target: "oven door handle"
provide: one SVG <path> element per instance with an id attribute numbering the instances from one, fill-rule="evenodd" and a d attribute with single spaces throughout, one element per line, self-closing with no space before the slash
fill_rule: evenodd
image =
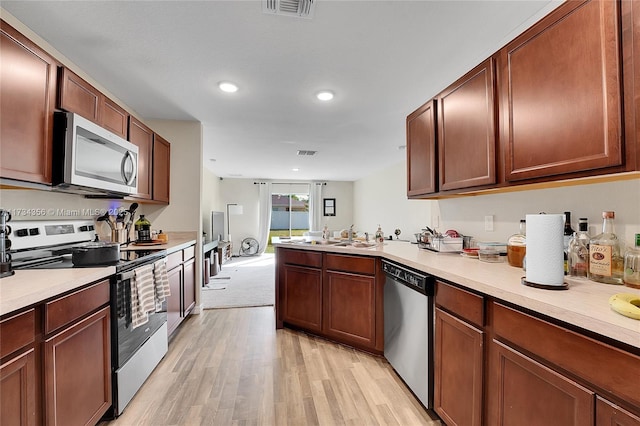
<path id="1" fill-rule="evenodd" d="M 119 274 L 116 275 L 116 281 L 122 281 L 129 280 L 133 278 L 135 274 L 135 271 L 133 270 L 131 271 Z"/>

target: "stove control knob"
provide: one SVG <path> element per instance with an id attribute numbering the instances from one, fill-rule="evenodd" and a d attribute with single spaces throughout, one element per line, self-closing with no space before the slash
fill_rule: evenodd
<path id="1" fill-rule="evenodd" d="M 80 226 L 79 229 L 80 232 L 84 232 L 88 231 L 88 226 L 84 225 L 86 226 Z"/>
<path id="2" fill-rule="evenodd" d="M 29 230 L 29 235 L 33 236 L 41 234 L 39 233 L 39 228 L 32 228 L 30 229 Z"/>
<path id="3" fill-rule="evenodd" d="M 28 229 L 24 228 L 22 229 L 18 229 L 15 231 L 15 235 L 18 237 L 23 237 L 28 236 Z"/>

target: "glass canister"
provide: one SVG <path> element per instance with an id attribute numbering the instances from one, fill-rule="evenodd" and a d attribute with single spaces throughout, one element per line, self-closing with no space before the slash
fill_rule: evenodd
<path id="1" fill-rule="evenodd" d="M 526 220 L 520 220 L 520 228 L 519 233 L 513 235 L 508 239 L 507 248 L 507 258 L 509 265 L 516 267 L 523 267 L 523 259 L 526 253 Z"/>
<path id="2" fill-rule="evenodd" d="M 640 234 L 635 234 L 635 248 L 629 248 L 625 254 L 624 261 L 624 268 L 623 281 L 624 285 L 634 288 L 640 288 Z"/>

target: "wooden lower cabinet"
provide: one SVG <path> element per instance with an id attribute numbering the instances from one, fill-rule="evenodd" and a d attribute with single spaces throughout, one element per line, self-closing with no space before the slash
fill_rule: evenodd
<path id="1" fill-rule="evenodd" d="M 183 266 L 183 292 L 184 296 L 183 311 L 183 316 L 187 316 L 194 308 L 196 303 L 195 288 L 195 259 L 192 259 L 185 262 Z"/>
<path id="2" fill-rule="evenodd" d="M 482 425 L 483 355 L 483 345 L 484 333 L 477 328 L 455 317 L 436 307 L 435 320 L 434 371 L 435 375 L 434 392 L 434 409 L 447 425 L 474 426 Z"/>
<path id="3" fill-rule="evenodd" d="M 0 424 L 7 425 L 27 425 L 31 426 L 36 424 L 36 372 L 35 351 L 33 348 L 0 365 Z"/>
<path id="4" fill-rule="evenodd" d="M 324 273 L 323 292 L 323 330 L 326 335 L 356 346 L 374 347 L 376 340 L 376 282 L 374 276 L 370 276 L 333 271 L 328 271 Z"/>
<path id="5" fill-rule="evenodd" d="M 527 425 L 536 426 L 561 425 L 566 426 L 577 425 L 594 425 L 595 393 L 534 360 L 495 340 L 491 345 L 491 362 L 489 382 L 489 398 L 488 425 L 505 425 L 522 424 L 525 420 Z"/>
<path id="6" fill-rule="evenodd" d="M 597 397 L 596 402 L 596 426 L 640 426 L 640 416 L 637 416 L 606 400 L 600 397 Z"/>
<path id="7" fill-rule="evenodd" d="M 182 268 L 179 266 L 167 272 L 168 274 L 168 278 L 171 295 L 167 298 L 167 323 L 168 335 L 171 335 L 177 328 L 181 321 L 180 308 L 181 308 L 180 291 L 181 293 Z"/>
<path id="8" fill-rule="evenodd" d="M 313 331 L 322 332 L 322 272 L 320 269 L 291 265 L 286 265 L 283 269 L 280 283 L 283 300 L 282 309 L 282 317 L 285 322 Z"/>
<path id="9" fill-rule="evenodd" d="M 184 249 L 168 254 L 167 261 L 168 276 L 170 291 L 170 295 L 167 299 L 167 324 L 168 334 L 170 337 L 182 322 L 192 311 L 195 307 L 196 301 L 196 293 L 195 246 L 190 246 Z"/>
<path id="10" fill-rule="evenodd" d="M 96 424 L 111 404 L 111 362 L 110 339 L 110 310 L 108 306 L 103 309 L 46 339 L 44 343 L 44 362 L 45 418 L 48 425 L 73 425 Z"/>
<path id="11" fill-rule="evenodd" d="M 276 326 L 280 328 L 287 324 L 304 329 L 335 341 L 381 355 L 384 349 L 383 298 L 384 277 L 379 259 L 372 257 L 356 255 L 348 255 L 282 248 L 278 247 L 276 254 L 277 263 L 276 286 Z"/>

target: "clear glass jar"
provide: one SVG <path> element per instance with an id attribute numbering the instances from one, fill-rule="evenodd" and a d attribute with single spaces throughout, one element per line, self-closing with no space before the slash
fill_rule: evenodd
<path id="1" fill-rule="evenodd" d="M 635 248 L 630 248 L 626 251 L 624 259 L 624 268 L 623 283 L 627 286 L 634 288 L 640 288 L 640 234 L 635 234 Z"/>
<path id="2" fill-rule="evenodd" d="M 513 235 L 508 239 L 507 246 L 507 260 L 510 266 L 519 267 L 523 267 L 523 259 L 526 253 L 526 220 L 520 220 L 520 228 L 519 233 Z"/>
<path id="3" fill-rule="evenodd" d="M 574 233 L 572 238 L 569 243 L 568 252 L 568 263 L 569 275 L 573 277 L 583 278 L 587 278 L 588 273 L 589 255 L 589 245 L 590 237 L 588 233 L 588 218 L 579 218 L 578 231 Z"/>
<path id="4" fill-rule="evenodd" d="M 615 233 L 614 223 L 615 213 L 611 211 L 602 212 L 603 224 L 602 232 L 591 239 L 589 245 L 589 279 L 606 284 L 623 284 L 623 258 L 621 254 L 621 246 L 620 241 Z"/>

